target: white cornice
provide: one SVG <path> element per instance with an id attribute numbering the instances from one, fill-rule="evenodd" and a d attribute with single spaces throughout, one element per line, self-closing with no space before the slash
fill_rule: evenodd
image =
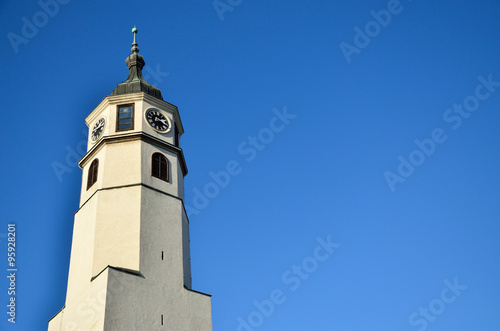
<path id="1" fill-rule="evenodd" d="M 188 171 L 182 149 L 181 148 L 165 142 L 150 135 L 143 132 L 132 132 L 118 135 L 106 136 L 100 139 L 98 143 L 91 148 L 81 159 L 78 163 L 79 167 L 83 169 L 86 163 L 100 150 L 107 144 L 127 142 L 128 141 L 142 140 L 174 153 L 177 154 L 178 159 L 180 163 L 183 175 L 183 177 L 187 175 Z"/>

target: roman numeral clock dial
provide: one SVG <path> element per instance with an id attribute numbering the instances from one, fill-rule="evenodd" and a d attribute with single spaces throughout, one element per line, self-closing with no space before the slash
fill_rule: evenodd
<path id="1" fill-rule="evenodd" d="M 105 124 L 105 120 L 104 118 L 100 118 L 95 124 L 92 130 L 91 137 L 92 142 L 94 142 L 98 140 L 101 137 L 104 130 Z"/>
<path id="2" fill-rule="evenodd" d="M 171 126 L 169 119 L 159 111 L 154 109 L 148 109 L 146 112 L 145 116 L 148 124 L 155 130 L 161 133 L 165 133 L 168 132 Z"/>

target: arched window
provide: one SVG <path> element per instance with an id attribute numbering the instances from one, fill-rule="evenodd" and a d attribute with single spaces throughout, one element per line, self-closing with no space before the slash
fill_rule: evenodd
<path id="1" fill-rule="evenodd" d="M 160 179 L 168 182 L 169 180 L 169 168 L 168 161 L 166 157 L 160 153 L 154 153 L 152 156 L 152 176 L 156 177 Z"/>
<path id="2" fill-rule="evenodd" d="M 97 181 L 98 171 L 98 159 L 95 159 L 91 164 L 88 171 L 87 190 Z"/>

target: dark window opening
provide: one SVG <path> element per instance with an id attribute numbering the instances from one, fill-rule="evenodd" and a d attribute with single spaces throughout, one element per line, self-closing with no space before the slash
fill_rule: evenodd
<path id="1" fill-rule="evenodd" d="M 166 157 L 160 153 L 154 153 L 152 157 L 152 176 L 156 177 L 160 179 L 168 182 L 169 180 L 169 172 L 168 161 Z"/>
<path id="2" fill-rule="evenodd" d="M 130 105 L 122 105 L 117 107 L 117 127 L 116 131 L 120 131 L 129 130 L 133 129 L 134 109 L 134 105 L 132 104 L 128 104 Z"/>
<path id="3" fill-rule="evenodd" d="M 174 124 L 174 145 L 178 147 L 179 147 L 179 134 L 177 129 L 177 125 Z"/>
<path id="4" fill-rule="evenodd" d="M 87 190 L 97 181 L 98 171 L 98 159 L 95 159 L 91 164 L 88 171 L 87 186 Z"/>

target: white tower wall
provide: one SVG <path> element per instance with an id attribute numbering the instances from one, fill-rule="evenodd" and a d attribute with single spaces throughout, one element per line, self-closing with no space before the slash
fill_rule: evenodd
<path id="1" fill-rule="evenodd" d="M 141 330 L 206 331 L 212 330 L 210 296 L 191 290 L 191 277 L 189 239 L 189 222 L 183 205 L 184 193 L 183 181 L 187 170 L 181 149 L 176 144 L 175 134 L 181 135 L 183 130 L 179 115 L 176 107 L 145 93 L 136 93 L 106 97 L 86 119 L 89 129 L 89 144 L 87 153 L 79 163 L 83 170 L 80 209 L 76 212 L 67 292 L 66 305 L 49 323 L 49 331 L 94 330 Z M 173 127 L 166 133 L 158 133 L 147 124 L 144 114 L 148 108 L 158 109 L 168 118 Z M 134 103 L 134 130 L 116 131 L 117 105 Z M 168 159 L 169 179 L 165 181 L 152 176 L 152 155 L 158 151 Z M 106 122 L 102 137 L 93 143 L 90 137 L 92 127 L 99 118 L 105 118 Z M 98 174 L 96 182 L 87 190 L 87 182 L 90 164 L 98 158 Z"/>

